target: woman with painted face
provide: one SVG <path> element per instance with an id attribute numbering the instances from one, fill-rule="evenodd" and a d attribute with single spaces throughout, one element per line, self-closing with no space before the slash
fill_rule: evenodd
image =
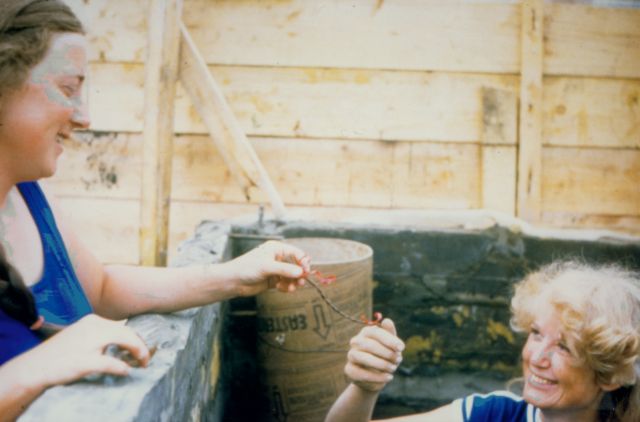
<path id="1" fill-rule="evenodd" d="M 475 394 L 455 401 L 431 412 L 391 419 L 395 421 L 532 421 L 610 421 L 631 422 L 640 421 L 640 389 L 638 385 L 640 374 L 640 279 L 638 275 L 613 266 L 596 267 L 574 262 L 558 262 L 529 275 L 517 285 L 512 302 L 512 329 L 528 334 L 522 352 L 523 386 L 522 397 L 503 391 L 483 395 Z M 352 339 L 345 372 L 352 382 L 334 404 L 327 417 L 327 422 L 346 421 L 369 421 L 379 392 L 391 378 L 400 362 L 404 345 L 397 336 L 393 324 L 388 318 L 378 327 L 366 327 Z"/>
<path id="2" fill-rule="evenodd" d="M 254 295 L 268 288 L 292 291 L 304 283 L 302 277 L 309 269 L 308 260 L 301 250 L 278 242 L 268 242 L 240 257 L 222 264 L 187 268 L 161 268 L 101 265 L 81 242 L 38 181 L 54 174 L 64 141 L 74 130 L 89 128 L 89 119 L 81 94 L 87 71 L 86 42 L 82 25 L 67 6 L 59 0 L 3 0 L 0 4 L 0 244 L 3 248 L 0 276 L 0 420 L 13 419 L 36 397 L 50 386 L 67 383 L 94 373 L 125 375 L 130 369 L 126 362 L 104 355 L 107 344 L 118 344 L 145 366 L 149 358 L 149 348 L 128 328 L 117 321 L 139 313 L 174 311 L 240 296 Z"/>

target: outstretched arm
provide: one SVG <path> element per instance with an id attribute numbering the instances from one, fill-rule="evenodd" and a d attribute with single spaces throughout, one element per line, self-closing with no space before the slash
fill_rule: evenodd
<path id="1" fill-rule="evenodd" d="M 309 259 L 299 248 L 279 242 L 270 241 L 233 260 L 224 263 L 190 267 L 168 268 L 121 265 L 103 266 L 83 243 L 52 199 L 52 204 L 58 224 L 78 277 L 96 313 L 112 319 L 121 319 L 147 312 L 170 312 L 241 296 L 251 296 L 273 287 L 283 291 L 293 291 L 304 283 L 303 276 L 309 272 Z"/>
<path id="2" fill-rule="evenodd" d="M 286 291 L 293 291 L 304 283 L 302 278 L 309 268 L 308 260 L 298 248 L 279 242 L 268 242 L 241 256 L 225 263 L 202 266 L 175 268 L 138 267 L 134 266 L 108 266 L 103 268 L 100 278 L 101 291 L 95 296 L 96 312 L 112 318 L 120 318 L 147 312 L 169 312 L 220 301 L 240 296 L 251 296 L 273 287 Z M 293 264 L 297 259 L 302 265 Z"/>

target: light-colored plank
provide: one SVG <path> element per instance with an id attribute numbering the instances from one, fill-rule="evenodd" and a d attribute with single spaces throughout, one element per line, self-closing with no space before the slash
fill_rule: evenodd
<path id="1" fill-rule="evenodd" d="M 625 235 L 640 236 L 640 217 L 636 216 L 599 215 L 587 214 L 580 212 L 558 212 L 542 211 L 541 223 L 548 227 L 559 228 L 585 229 L 599 229 L 610 230 Z"/>
<path id="2" fill-rule="evenodd" d="M 142 135 L 110 132 L 85 132 L 75 134 L 73 139 L 68 139 L 63 142 L 64 152 L 59 159 L 58 170 L 51 180 L 58 193 L 68 196 L 84 196 L 106 198 L 134 199 L 139 200 L 141 193 Z"/>
<path id="3" fill-rule="evenodd" d="M 185 22 L 192 31 L 197 45 L 202 46 L 204 57 L 210 63 L 254 65 L 269 65 L 322 67 L 472 71 L 512 73 L 518 70 L 518 7 L 512 4 L 466 4 L 428 0 L 401 0 L 345 2 L 341 0 L 326 0 L 319 2 L 310 0 L 243 2 L 228 0 L 212 4 L 206 0 L 192 0 L 190 8 L 185 13 Z"/>
<path id="4" fill-rule="evenodd" d="M 139 264 L 139 224 L 140 204 L 138 200 L 109 199 L 85 197 L 67 197 L 57 193 L 58 189 L 54 184 L 52 190 L 56 195 L 61 208 L 69 218 L 75 232 L 82 236 L 82 240 L 92 252 L 101 262 L 106 263 Z"/>
<path id="5" fill-rule="evenodd" d="M 88 198 L 69 198 L 59 197 L 59 204 L 70 217 L 76 231 L 82 234 L 83 240 L 94 254 L 104 263 L 134 264 L 138 262 L 138 251 L 137 243 L 139 203 L 131 200 Z M 451 209 L 444 214 L 432 211 L 379 208 L 303 207 L 290 207 L 288 212 L 298 220 L 330 224 L 334 222 L 362 224 L 369 224 L 373 226 L 394 225 L 398 227 L 438 227 L 442 224 L 446 227 L 464 227 L 469 224 L 476 224 L 480 227 L 486 227 L 486 222 L 477 222 L 463 211 L 459 214 Z M 179 244 L 193 235 L 196 226 L 203 220 L 215 220 L 232 219 L 246 223 L 251 223 L 257 220 L 257 205 L 253 204 L 246 205 L 203 201 L 173 201 L 171 209 L 171 230 L 169 254 L 170 259 L 176 252 Z M 618 231 L 622 233 L 640 235 L 640 216 L 628 216 L 598 215 L 581 212 L 561 212 L 543 211 L 542 216 L 542 223 L 555 227 L 588 228 L 601 228 Z"/>
<path id="6" fill-rule="evenodd" d="M 483 87 L 482 92 L 482 133 L 480 139 L 483 145 L 515 145 L 517 141 L 518 113 L 518 99 L 516 95 L 513 91 L 488 87 Z"/>
<path id="7" fill-rule="evenodd" d="M 286 211 L 280 195 L 274 186 L 269 176 L 243 130 L 237 121 L 218 85 L 211 75 L 186 28 L 182 25 L 180 29 L 181 34 L 180 57 L 180 81 L 198 112 L 227 167 L 234 175 L 246 196 L 250 195 L 249 189 L 253 186 L 257 186 L 267 195 L 274 213 L 277 219 L 282 219 Z"/>
<path id="8" fill-rule="evenodd" d="M 150 0 L 63 0 L 68 4 L 84 25 L 90 45 L 89 52 L 89 61 L 115 61 L 143 63 L 146 58 L 148 19 Z"/>
<path id="9" fill-rule="evenodd" d="M 465 209 L 481 207 L 481 171 L 490 171 L 489 175 L 483 177 L 500 181 L 488 185 L 498 198 L 514 180 L 513 175 L 509 176 L 513 147 L 497 146 L 487 149 L 486 158 L 480 157 L 480 146 L 472 144 L 358 141 L 268 138 L 253 138 L 254 144 L 287 205 Z M 542 211 L 582 212 L 586 215 L 639 215 L 640 151 L 616 149 L 554 148 L 545 146 L 542 165 Z M 109 135 L 76 144 L 66 141 L 58 172 L 51 182 L 58 194 L 68 197 L 89 197 L 107 199 L 139 199 L 141 136 L 137 135 L 121 135 L 113 139 Z M 228 203 L 246 203 L 244 195 L 233 179 L 215 148 L 206 136 L 180 136 L 175 139 L 173 172 L 174 184 L 173 199 L 181 201 L 208 201 Z M 255 204 L 266 203 L 267 198 L 257 190 L 253 196 Z M 482 160 L 494 163 L 487 166 Z"/>
<path id="10" fill-rule="evenodd" d="M 515 215 L 516 181 L 516 176 L 517 150 L 515 146 L 491 145 L 484 145 L 481 152 L 482 158 L 482 173 L 481 198 L 480 207 L 491 210 L 503 212 L 509 215 Z"/>
<path id="11" fill-rule="evenodd" d="M 480 167 L 480 207 L 491 210 L 504 212 L 510 215 L 515 215 L 516 199 L 517 150 L 515 146 L 517 142 L 518 112 L 518 100 L 516 95 L 511 91 L 488 88 L 484 88 L 482 92 L 483 113 L 482 146 L 480 150 Z"/>
<path id="12" fill-rule="evenodd" d="M 599 76 L 640 78 L 640 9 L 593 7 L 582 5 L 560 4 L 551 1 L 545 8 L 545 57 L 544 74 L 567 75 Z"/>
<path id="13" fill-rule="evenodd" d="M 543 0 L 524 0 L 521 5 L 522 9 L 520 103 L 520 126 L 519 137 L 516 212 L 518 217 L 530 222 L 536 222 L 540 215 L 540 183 L 542 136 L 542 92 L 543 40 Z"/>
<path id="14" fill-rule="evenodd" d="M 520 15 L 517 3 L 470 3 L 415 0 L 367 0 L 353 4 L 336 0 L 319 2 L 312 0 L 281 1 L 277 0 L 249 1 L 234 1 L 186 0 L 185 23 L 193 32 L 198 45 L 208 63 L 297 66 L 395 69 L 477 71 L 518 73 L 519 67 L 519 44 Z M 595 76 L 640 77 L 640 10 L 584 6 L 577 4 L 550 3 L 545 11 L 546 30 L 545 74 Z M 66 0 L 86 25 L 91 44 L 90 57 L 91 61 L 143 62 L 145 55 L 148 0 Z"/>
<path id="15" fill-rule="evenodd" d="M 450 209 L 478 207 L 480 161 L 478 144 L 356 141 L 314 139 L 254 138 L 252 142 L 287 205 L 306 205 L 376 207 L 432 207 Z M 135 164 L 139 159 L 141 145 L 140 136 L 122 135 L 114 140 L 95 140 L 93 144 L 67 142 L 58 173 L 52 180 L 60 194 L 67 196 L 84 196 L 104 198 L 137 198 L 140 185 L 140 170 Z M 172 200 L 205 200 L 242 203 L 247 201 L 242 191 L 234 180 L 217 151 L 206 136 L 178 136 L 174 144 L 173 185 Z M 267 203 L 268 198 L 257 189 L 252 196 L 252 203 Z M 103 182 L 105 172 L 118 183 Z"/>
<path id="16" fill-rule="evenodd" d="M 353 139 L 412 140 L 431 140 L 476 142 L 485 138 L 482 120 L 482 88 L 486 87 L 516 94 L 517 78 L 474 75 L 423 74 L 412 72 L 387 72 L 340 70 L 210 67 L 242 128 L 247 134 L 273 136 L 300 136 Z M 546 77 L 543 82 L 543 138 L 545 144 L 573 146 L 632 147 L 640 145 L 640 80 Z M 91 66 L 90 108 L 93 128 L 102 131 L 142 131 L 144 75 L 141 66 L 126 64 L 95 65 Z M 186 133 L 206 133 L 206 129 L 183 90 L 179 88 L 177 94 L 175 131 Z"/>
<path id="17" fill-rule="evenodd" d="M 514 4 L 472 4 L 441 2 L 433 0 L 366 0 L 350 3 L 339 0 L 243 1 L 185 0 L 184 20 L 208 63 L 259 65 L 305 66 L 359 68 L 449 70 L 512 73 L 518 69 L 518 10 Z M 144 57 L 147 0 L 69 0 L 70 4 L 86 24 L 92 44 L 91 60 L 142 62 Z"/>
<path id="18" fill-rule="evenodd" d="M 562 212 L 611 216 L 640 216 L 640 150 L 618 150 L 562 148 L 547 147 L 543 149 L 542 209 L 547 212 Z"/>
<path id="19" fill-rule="evenodd" d="M 479 148 L 477 144 L 462 144 L 398 143 L 395 148 L 392 166 L 393 184 L 394 185 L 392 208 L 428 208 L 451 209 L 466 209 L 479 207 L 480 167 Z"/>
<path id="20" fill-rule="evenodd" d="M 82 235 L 83 241 L 102 263 L 137 264 L 139 260 L 138 235 L 139 229 L 139 201 L 130 199 L 81 197 L 67 197 L 63 195 L 56 195 L 61 208 L 69 218 L 75 231 Z M 258 205 L 252 204 L 230 204 L 201 201 L 173 201 L 171 207 L 171 227 L 169 241 L 169 256 L 174 255 L 180 243 L 193 236 L 196 226 L 203 220 L 221 220 L 241 217 L 250 222 L 257 218 Z M 54 185 L 53 192 L 57 191 Z"/>
<path id="21" fill-rule="evenodd" d="M 543 133 L 544 143 L 548 145 L 582 146 L 627 147 L 640 148 L 640 80 L 624 80 L 579 78 L 547 77 L 544 82 L 543 121 Z"/>
<path id="22" fill-rule="evenodd" d="M 260 68 L 242 67 L 210 67 L 213 77 L 220 83 L 222 91 L 244 132 L 249 135 L 360 139 L 476 142 L 481 138 L 482 124 L 482 87 L 490 87 L 513 92 L 517 92 L 517 78 L 513 76 L 471 75 L 412 72 L 395 72 L 356 70 Z M 90 104 L 94 130 L 107 131 L 142 131 L 142 112 L 143 96 L 140 89 L 144 79 L 141 66 L 116 64 L 95 65 L 91 67 L 92 81 Z M 179 87 L 177 94 L 175 129 L 180 133 L 208 133 L 184 91 Z"/>
<path id="23" fill-rule="evenodd" d="M 174 129 L 174 101 L 179 68 L 180 26 L 183 0 L 151 0 L 149 16 L 150 23 L 148 31 L 148 53 L 145 69 L 145 102 L 143 142 L 142 179 L 140 226 L 140 251 L 141 264 L 148 265 L 165 266 L 167 261 L 167 254 L 172 175 L 171 171 Z"/>

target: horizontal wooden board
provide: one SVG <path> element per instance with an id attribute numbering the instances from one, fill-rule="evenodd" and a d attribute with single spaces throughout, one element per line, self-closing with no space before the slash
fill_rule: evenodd
<path id="1" fill-rule="evenodd" d="M 102 263 L 138 264 L 139 260 L 139 234 L 140 208 L 138 200 L 131 200 L 82 197 L 68 197 L 58 194 L 56 185 L 52 185 L 52 191 L 56 194 L 61 209 L 67 216 L 73 229 L 81 238 L 83 242 Z"/>
<path id="2" fill-rule="evenodd" d="M 291 69 L 236 67 L 210 67 L 242 128 L 247 134 L 255 136 L 303 137 L 424 141 L 444 141 L 479 142 L 483 137 L 483 88 L 496 89 L 516 95 L 518 81 L 517 77 L 434 73 L 325 69 Z M 543 89 L 543 135 L 545 144 L 575 146 L 640 147 L 640 79 L 628 80 L 546 77 Z M 129 64 L 94 64 L 91 69 L 91 85 L 89 100 L 93 129 L 101 131 L 141 131 L 143 122 L 143 92 L 144 74 L 142 66 Z M 182 89 L 177 92 L 176 131 L 183 133 L 207 133 L 200 118 Z M 514 140 L 504 139 L 506 145 Z"/>
<path id="3" fill-rule="evenodd" d="M 72 198 L 61 196 L 58 202 L 85 243 L 102 263 L 137 264 L 139 255 L 138 237 L 139 221 L 139 204 L 135 200 L 92 198 Z M 422 210 L 327 207 L 289 207 L 289 215 L 292 221 L 307 221 L 323 224 L 339 223 L 364 224 L 377 227 L 389 225 L 418 228 L 449 227 L 485 227 L 493 221 L 490 214 L 486 216 L 476 213 L 470 215 L 465 212 L 451 211 L 444 213 Z M 196 226 L 204 220 L 232 220 L 250 223 L 257 220 L 258 208 L 255 204 L 243 204 L 218 203 L 207 201 L 172 201 L 170 225 L 169 263 L 175 257 L 180 243 L 193 236 Z M 542 225 L 557 227 L 584 229 L 602 228 L 640 236 L 640 216 L 607 216 L 579 213 L 546 211 L 542 213 Z M 516 223 L 511 221 L 510 226 L 515 227 Z"/>
<path id="4" fill-rule="evenodd" d="M 506 76 L 441 74 L 437 73 L 326 69 L 294 69 L 238 67 L 211 67 L 212 74 L 220 86 L 243 130 L 249 135 L 392 140 L 478 142 L 482 131 L 482 88 L 488 87 L 516 92 L 517 77 Z M 90 108 L 93 129 L 103 131 L 138 131 L 142 129 L 143 92 L 144 74 L 142 66 L 127 64 L 92 65 L 91 72 Z M 205 128 L 185 92 L 180 88 L 177 93 L 175 129 L 181 133 L 206 133 Z"/>
<path id="5" fill-rule="evenodd" d="M 543 98 L 543 139 L 545 144 L 552 145 L 580 146 L 631 147 L 640 148 L 640 79 L 617 80 L 609 79 L 548 77 L 544 79 Z"/>
<path id="6" fill-rule="evenodd" d="M 326 0 L 319 2 L 307 0 L 281 1 L 221 1 L 193 0 L 185 9 L 185 20 L 208 63 L 267 65 L 321 67 L 470 71 L 513 73 L 518 71 L 519 18 L 517 5 L 504 3 L 467 4 L 429 0 L 401 0 L 345 2 L 341 0 Z"/>
<path id="7" fill-rule="evenodd" d="M 461 209 L 479 207 L 480 147 L 476 144 L 391 142 L 272 138 L 253 138 L 253 146 L 286 204 L 295 205 L 399 207 Z M 70 196 L 116 197 L 126 199 L 138 198 L 140 194 L 140 170 L 141 136 L 132 134 L 100 134 L 95 138 L 87 136 L 85 141 L 65 141 L 65 152 L 54 180 L 60 194 Z M 228 171 L 210 139 L 204 136 L 179 136 L 174 143 L 173 178 L 172 200 L 204 200 L 245 203 L 244 195 Z M 253 203 L 268 203 L 264 193 L 254 190 L 251 197 Z"/>
<path id="8" fill-rule="evenodd" d="M 542 212 L 562 212 L 611 216 L 640 216 L 640 150 L 622 150 L 559 148 L 543 147 L 542 158 Z"/>
<path id="9" fill-rule="evenodd" d="M 138 200 L 111 198 L 73 197 L 58 194 L 55 185 L 51 188 L 56 195 L 61 208 L 69 219 L 74 230 L 82 237 L 83 241 L 102 263 L 137 264 L 139 260 L 139 218 L 140 208 Z M 258 207 L 254 204 L 227 204 L 199 201 L 188 202 L 180 201 L 173 201 L 171 207 L 169 243 L 169 258 L 174 257 L 181 243 L 193 236 L 196 227 L 204 220 L 222 220 L 243 217 L 248 221 L 257 216 Z"/>
<path id="10" fill-rule="evenodd" d="M 582 212 L 559 212 L 543 211 L 541 214 L 540 226 L 544 226 L 558 228 L 585 229 L 585 228 L 592 229 L 610 230 L 625 235 L 630 235 L 640 237 L 640 216 L 598 215 L 590 214 L 586 214 Z"/>
<path id="11" fill-rule="evenodd" d="M 87 33 L 87 38 L 90 43 L 89 56 L 90 61 L 115 61 L 143 63 L 146 59 L 147 32 L 148 26 L 149 0 L 63 0 L 68 4 L 84 25 Z"/>
<path id="12" fill-rule="evenodd" d="M 621 77 L 632 78 L 640 78 L 640 9 L 593 7 L 575 4 L 546 3 L 544 27 L 545 45 L 544 70 L 545 74 Z"/>
<path id="13" fill-rule="evenodd" d="M 483 173 L 480 144 L 353 141 L 322 139 L 252 138 L 252 142 L 267 171 L 287 205 L 465 209 L 482 207 L 482 178 L 513 174 L 514 147 L 500 147 L 484 158 L 491 158 L 494 175 Z M 640 216 L 640 151 L 632 149 L 574 148 L 544 147 L 542 164 L 542 210 L 552 212 L 578 212 L 586 214 Z M 59 192 L 65 196 L 137 199 L 140 193 L 140 135 L 131 134 L 115 136 L 108 134 L 82 142 L 66 142 L 58 173 L 53 180 Z M 207 136 L 178 136 L 174 144 L 173 179 L 172 198 L 176 200 L 245 203 L 244 197 Z M 262 192 L 252 191 L 252 203 L 269 203 Z M 513 181 L 509 179 L 505 192 L 511 192 Z M 493 195 L 500 196 L 500 190 L 496 186 Z"/>
<path id="14" fill-rule="evenodd" d="M 421 70 L 438 70 L 472 72 L 518 73 L 520 64 L 520 5 L 512 2 L 444 2 L 433 0 L 363 0 L 358 2 L 299 0 L 284 1 L 184 0 L 184 20 L 208 63 L 240 65 Z M 545 73 L 566 75 L 640 77 L 640 9 L 593 8 L 583 5 L 545 3 Z M 95 61 L 128 62 L 144 62 L 145 56 L 148 0 L 67 0 L 86 24 L 91 45 L 91 59 Z"/>

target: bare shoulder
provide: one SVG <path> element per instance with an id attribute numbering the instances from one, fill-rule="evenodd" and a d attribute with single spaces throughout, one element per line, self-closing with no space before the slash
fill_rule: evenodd
<path id="1" fill-rule="evenodd" d="M 428 412 L 383 420 L 386 422 L 462 422 L 462 415 L 460 410 L 454 403 L 454 402 Z"/>

